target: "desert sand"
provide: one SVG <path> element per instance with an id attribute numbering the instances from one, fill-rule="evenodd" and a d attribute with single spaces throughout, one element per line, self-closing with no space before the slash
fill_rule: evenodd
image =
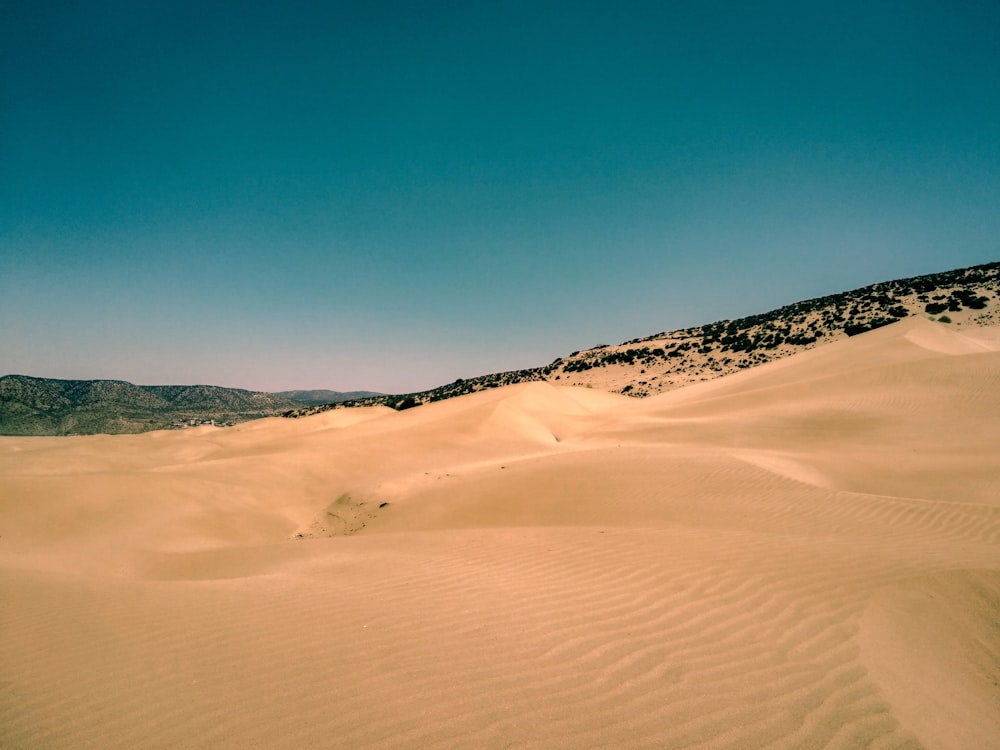
<path id="1" fill-rule="evenodd" d="M 0 748 L 948 748 L 1000 748 L 1000 328 L 961 329 L 912 317 L 900 323 L 743 372 L 640 400 L 580 387 L 527 382 L 396 413 L 387 409 L 337 410 L 298 420 L 268 419 L 237 426 L 119 436 L 0 439 Z"/>

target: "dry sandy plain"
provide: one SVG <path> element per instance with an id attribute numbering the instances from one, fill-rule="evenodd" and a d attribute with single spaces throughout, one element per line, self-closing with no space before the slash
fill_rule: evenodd
<path id="1" fill-rule="evenodd" d="M 929 748 L 1000 748 L 1000 329 L 963 329 L 911 318 L 899 324 L 717 380 L 639 401 L 595 390 L 529 383 L 405 410 L 338 410 L 299 420 L 264 420 L 239 426 L 127 436 L 0 438 L 0 748 Z"/>

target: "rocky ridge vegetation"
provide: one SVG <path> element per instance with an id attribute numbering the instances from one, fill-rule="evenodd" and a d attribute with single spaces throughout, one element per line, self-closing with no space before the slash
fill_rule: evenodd
<path id="1" fill-rule="evenodd" d="M 284 416 L 294 418 L 332 409 L 381 405 L 401 410 L 486 389 L 528 381 L 543 381 L 605 389 L 641 398 L 745 369 L 893 323 L 913 315 L 924 315 L 945 325 L 1000 325 L 1000 261 L 968 268 L 878 283 L 842 293 L 796 302 L 766 313 L 638 338 L 614 346 L 602 345 L 568 355 L 542 367 L 493 374 L 462 380 L 423 392 L 365 398 L 290 410 Z"/>

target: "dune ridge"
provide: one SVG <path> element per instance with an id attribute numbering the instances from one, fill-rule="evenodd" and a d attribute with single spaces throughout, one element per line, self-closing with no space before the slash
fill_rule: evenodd
<path id="1" fill-rule="evenodd" d="M 396 412 L 386 408 L 330 411 L 297 420 L 269 419 L 228 428 L 69 438 L 0 438 L 0 746 L 7 748 L 347 747 L 690 748 L 1000 748 L 1000 454 L 1000 338 L 996 329 L 955 329 L 915 318 L 743 372 L 645 399 L 533 381 Z"/>

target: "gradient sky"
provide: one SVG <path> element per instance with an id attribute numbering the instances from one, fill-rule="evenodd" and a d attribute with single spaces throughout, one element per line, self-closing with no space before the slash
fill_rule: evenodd
<path id="1" fill-rule="evenodd" d="M 0 374 L 122 379 L 142 384 L 203 383 L 268 390 L 315 388 L 413 391 L 488 372 L 541 365 L 577 349 L 765 310 L 874 282 L 1000 260 L 1000 4 L 994 0 L 783 2 L 242 2 L 0 0 Z"/>

